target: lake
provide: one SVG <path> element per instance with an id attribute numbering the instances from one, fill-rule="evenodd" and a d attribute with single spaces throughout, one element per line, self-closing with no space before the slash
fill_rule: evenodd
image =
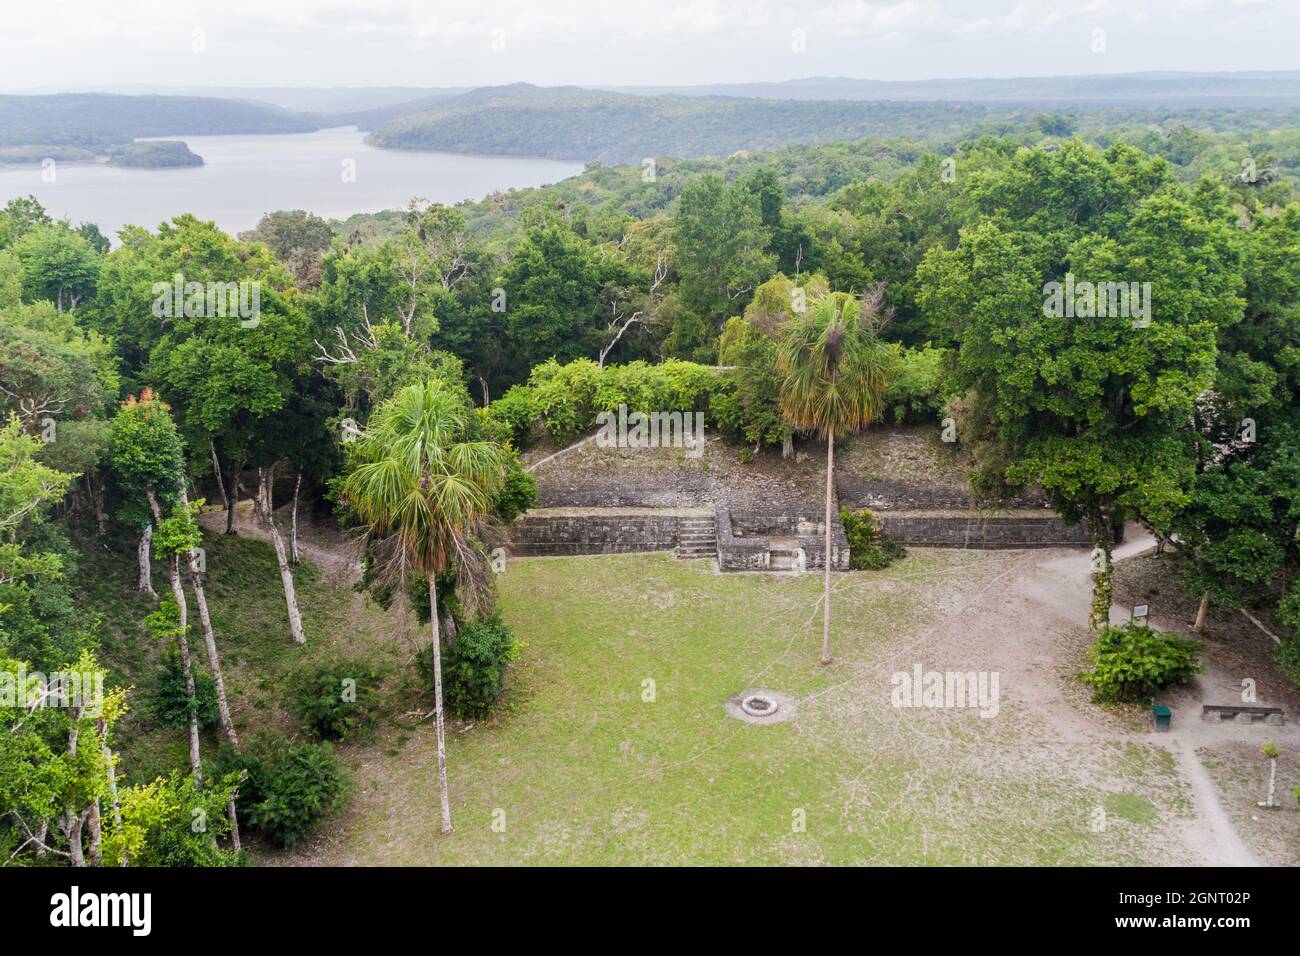
<path id="1" fill-rule="evenodd" d="M 264 212 L 286 209 L 304 209 L 326 218 L 344 218 L 355 213 L 404 207 L 413 196 L 447 204 L 466 199 L 480 199 L 495 191 L 553 183 L 581 172 L 583 164 L 542 158 L 489 156 L 376 149 L 362 143 L 364 134 L 350 126 L 302 134 L 197 136 L 180 137 L 205 161 L 205 166 L 170 169 L 132 169 L 90 164 L 58 163 L 53 183 L 43 182 L 41 166 L 0 167 L 0 205 L 17 196 L 34 194 L 55 220 L 66 216 L 74 223 L 93 222 L 110 238 L 126 223 L 155 229 L 163 221 L 186 211 L 212 221 L 231 234 L 254 227 Z"/>

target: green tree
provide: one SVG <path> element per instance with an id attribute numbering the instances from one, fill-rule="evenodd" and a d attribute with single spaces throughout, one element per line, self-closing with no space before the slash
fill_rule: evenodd
<path id="1" fill-rule="evenodd" d="M 470 424 L 463 400 L 434 382 L 407 386 L 378 408 L 357 443 L 357 467 L 347 476 L 343 488 L 348 503 L 368 526 L 369 538 L 389 548 L 398 567 L 410 567 L 425 578 L 429 595 L 433 655 L 435 664 L 435 712 L 443 834 L 452 830 L 447 782 L 441 668 L 441 646 L 436 577 L 453 564 L 462 572 L 477 553 L 472 540 L 479 523 L 492 511 L 494 494 L 504 480 L 509 457 L 499 444 L 462 440 Z"/>
<path id="2" fill-rule="evenodd" d="M 93 245 L 85 237 L 63 225 L 37 225 L 28 230 L 13 245 L 12 250 L 21 265 L 23 295 L 28 301 L 47 300 L 55 303 L 58 311 L 72 310 L 95 294 L 100 257 Z"/>
<path id="3" fill-rule="evenodd" d="M 770 235 L 764 227 L 762 201 L 760 193 L 743 184 L 726 185 L 719 176 L 706 175 L 684 186 L 673 222 L 672 236 L 681 283 L 681 297 L 685 306 L 716 322 L 735 310 L 736 302 L 745 300 L 777 267 L 776 257 L 769 251 Z"/>
<path id="4" fill-rule="evenodd" d="M 1094 544 L 1091 625 L 1097 629 L 1107 624 L 1111 599 L 1113 525 L 1127 515 L 1166 529 L 1186 498 L 1195 468 L 1194 444 L 1186 429 L 1197 399 L 1214 382 L 1217 329 L 1241 318 L 1240 280 L 1227 223 L 1200 214 L 1187 192 L 1171 182 L 1166 165 L 1127 147 L 1114 147 L 1103 155 L 1075 140 L 1055 152 L 1021 151 L 1012 165 L 971 187 L 990 220 L 963 232 L 956 250 L 931 249 L 920 269 L 921 304 L 957 344 L 956 378 L 988 415 L 1002 462 L 999 475 L 1015 486 L 1039 483 L 1067 521 L 1086 521 Z M 1133 292 L 1128 309 L 1117 308 L 1096 290 L 1100 283 L 1121 283 Z M 1076 300 L 1057 308 L 1077 277 Z"/>
<path id="5" fill-rule="evenodd" d="M 796 429 L 813 432 L 827 441 L 824 566 L 822 665 L 830 664 L 830 592 L 834 498 L 834 435 L 854 432 L 882 418 L 890 355 L 876 335 L 881 318 L 879 294 L 858 302 L 840 294 L 819 300 L 809 311 L 790 320 L 777 352 L 777 368 L 783 377 L 780 401 L 781 411 L 787 422 Z"/>

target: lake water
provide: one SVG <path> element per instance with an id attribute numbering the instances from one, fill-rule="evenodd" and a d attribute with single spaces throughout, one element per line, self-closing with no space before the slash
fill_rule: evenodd
<path id="1" fill-rule="evenodd" d="M 254 227 L 264 212 L 302 208 L 326 218 L 344 218 L 355 213 L 404 207 L 413 196 L 449 204 L 466 199 L 480 199 L 494 191 L 553 183 L 582 171 L 582 164 L 541 158 L 488 156 L 378 149 L 362 144 L 364 134 L 349 126 L 304 134 L 201 136 L 180 137 L 206 162 L 204 166 L 173 169 L 130 169 L 90 164 L 57 164 L 53 183 L 43 182 L 41 166 L 0 167 L 0 205 L 17 196 L 34 194 L 55 220 L 66 216 L 74 223 L 92 222 L 116 241 L 115 232 L 127 223 L 155 229 L 163 221 L 186 211 L 212 221 L 231 234 Z"/>

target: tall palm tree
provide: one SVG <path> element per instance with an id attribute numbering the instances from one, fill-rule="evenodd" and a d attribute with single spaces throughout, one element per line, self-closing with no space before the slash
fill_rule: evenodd
<path id="1" fill-rule="evenodd" d="M 882 417 L 884 407 L 883 399 L 890 367 L 890 354 L 876 334 L 887 315 L 882 311 L 883 291 L 879 286 L 864 296 L 861 302 L 837 293 L 817 301 L 810 310 L 791 319 L 778 346 L 777 368 L 782 377 L 780 406 L 783 417 L 794 429 L 813 432 L 827 440 L 822 665 L 830 663 L 830 599 L 834 449 L 835 434 L 851 433 Z"/>
<path id="2" fill-rule="evenodd" d="M 418 572 L 426 578 L 429 596 L 434 668 L 437 751 L 443 834 L 452 832 L 446 768 L 441 661 L 441 642 L 436 577 L 450 566 L 472 563 L 474 532 L 490 511 L 492 495 L 504 480 L 507 459 L 501 446 L 485 441 L 464 441 L 469 419 L 464 401 L 434 381 L 405 387 L 377 408 L 357 444 L 358 465 L 344 482 L 344 497 L 368 526 L 368 533 L 388 545 L 397 570 Z"/>

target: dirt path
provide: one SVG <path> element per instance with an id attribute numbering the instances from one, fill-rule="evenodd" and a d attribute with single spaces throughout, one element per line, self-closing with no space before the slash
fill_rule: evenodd
<path id="1" fill-rule="evenodd" d="M 1207 743 L 1235 740 L 1257 741 L 1238 731 L 1233 724 L 1210 725 L 1201 723 L 1195 699 L 1201 696 L 1199 687 L 1178 696 L 1186 701 L 1174 726 L 1168 734 L 1128 734 L 1129 739 L 1165 747 L 1174 757 L 1182 778 L 1189 784 L 1196 817 L 1183 834 L 1188 845 L 1208 865 L 1256 866 L 1261 864 L 1241 838 L 1222 807 L 1217 788 L 1197 756 L 1197 747 Z M 1089 573 L 1090 553 L 1083 551 L 1055 555 L 1040 562 L 1018 581 L 1017 590 L 1030 602 L 1077 621 L 1087 618 L 1090 605 Z M 1155 547 L 1155 539 L 1144 528 L 1129 524 L 1124 543 L 1115 549 L 1113 557 L 1117 562 L 1144 554 Z M 1113 604 L 1109 613 L 1112 625 L 1129 621 L 1132 609 Z M 1280 739 L 1300 738 L 1294 724 L 1281 728 L 1270 728 L 1270 736 Z M 1212 666 L 1204 681 L 1214 673 Z"/>
<path id="2" fill-rule="evenodd" d="M 315 525 L 301 510 L 298 519 L 298 547 L 302 555 L 320 568 L 331 583 L 349 585 L 360 579 L 363 571 L 361 542 L 349 538 L 332 525 Z M 269 528 L 263 527 L 255 520 L 252 500 L 244 500 L 236 506 L 236 530 L 241 535 L 270 543 L 272 538 Z M 224 510 L 206 511 L 199 516 L 200 523 L 210 531 L 221 533 L 225 531 L 226 514 Z M 288 548 L 291 505 L 286 505 L 276 510 L 276 520 Z"/>

